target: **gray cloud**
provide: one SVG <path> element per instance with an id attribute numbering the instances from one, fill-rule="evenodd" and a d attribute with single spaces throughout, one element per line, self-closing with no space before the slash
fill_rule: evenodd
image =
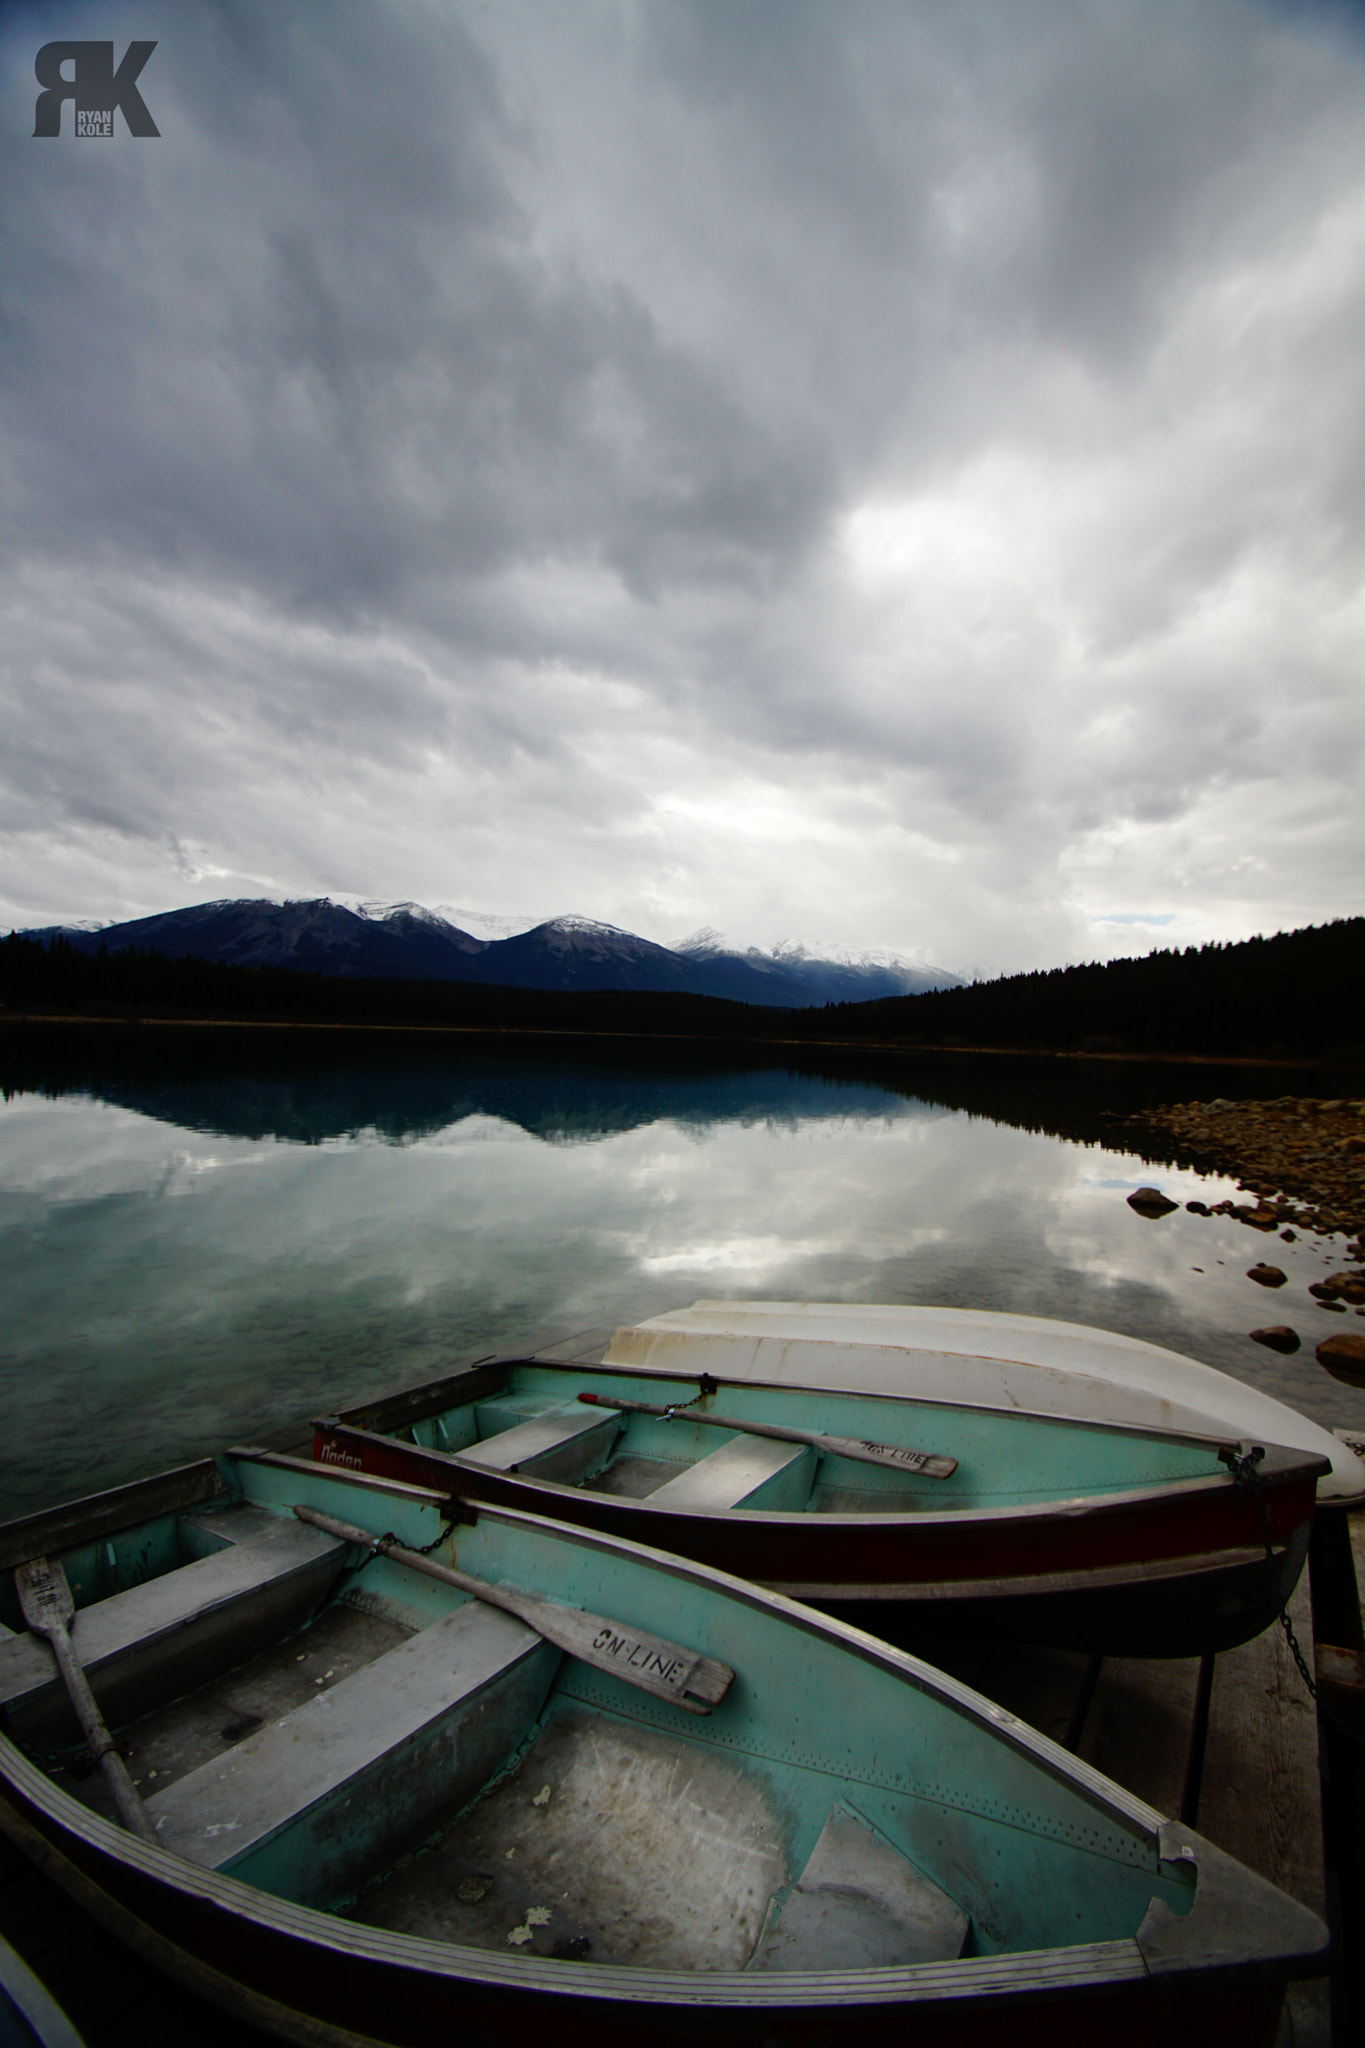
<path id="1" fill-rule="evenodd" d="M 4 533 L 0 899 L 12 918 L 131 914 L 240 884 L 518 906 L 547 898 L 668 939 L 705 920 L 759 940 L 810 929 L 993 969 L 1148 943 L 1147 915 L 1181 942 L 1309 921 L 1358 907 L 1365 185 L 1365 45 L 1351 10 L 1033 0 L 1029 7 L 789 0 L 328 6 L 119 1 L 8 12 L 0 36 L 6 118 L 0 141 L 0 528 Z M 51 35 L 159 38 L 142 83 L 162 140 L 32 140 L 32 54 Z"/>

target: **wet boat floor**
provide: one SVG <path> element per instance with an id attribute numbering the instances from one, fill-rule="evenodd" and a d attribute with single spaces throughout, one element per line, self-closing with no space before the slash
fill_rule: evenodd
<path id="1" fill-rule="evenodd" d="M 616 1457 L 586 1483 L 584 1490 L 633 1499 L 643 1499 L 667 1481 L 688 1468 L 685 1461 L 671 1461 L 632 1454 L 623 1454 Z"/>
<path id="2" fill-rule="evenodd" d="M 763 1928 L 769 1898 L 787 1878 L 780 1826 L 760 1788 L 735 1767 L 670 1736 L 574 1710 L 555 1713 L 514 1772 L 481 1798 L 436 1844 L 411 1857 L 363 1898 L 350 1915 L 372 1925 L 477 1948 L 678 1969 L 736 1969 L 748 1962 Z"/>
<path id="3" fill-rule="evenodd" d="M 793 1890 L 781 1820 L 763 1784 L 741 1766 L 664 1733 L 564 1707 L 553 1715 L 519 1765 L 435 1843 L 405 1861 L 356 1905 L 350 1917 L 394 1931 L 476 1948 L 639 1967 L 695 1971 L 861 1967 L 951 1959 L 961 1953 L 970 1925 L 955 1903 L 852 1816 L 835 1809 Z"/>
<path id="4" fill-rule="evenodd" d="M 206 1689 L 151 1713 L 118 1733 L 134 1781 L 145 1798 L 223 1754 L 264 1725 L 277 1720 L 363 1668 L 406 1639 L 411 1631 L 354 1607 L 338 1605 L 328 1609 L 296 1635 L 265 1650 Z M 115 1809 L 102 1773 L 84 1761 L 52 1774 L 56 1782 L 96 1812 L 113 1819 Z"/>

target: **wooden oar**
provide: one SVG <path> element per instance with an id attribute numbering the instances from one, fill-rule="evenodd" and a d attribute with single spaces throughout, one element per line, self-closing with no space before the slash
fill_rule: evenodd
<path id="1" fill-rule="evenodd" d="M 737 1432 L 805 1445 L 821 1453 L 934 1478 L 947 1478 L 956 1470 L 958 1461 L 950 1456 L 754 1421 L 745 1421 L 699 1411 L 685 1404 L 664 1407 L 583 1391 L 578 1396 L 579 1402 L 669 1419 L 684 1417 L 688 1420 Z"/>
<path id="2" fill-rule="evenodd" d="M 125 1827 L 144 1840 L 155 1844 L 157 1837 L 127 1769 L 104 1722 L 70 1638 L 68 1626 L 74 1616 L 74 1603 L 62 1565 L 40 1557 L 16 1568 L 15 1582 L 24 1618 L 30 1630 L 48 1639 L 90 1752 L 104 1776 Z"/>
<path id="3" fill-rule="evenodd" d="M 735 1675 L 732 1669 L 716 1660 L 622 1623 L 503 1585 L 483 1581 L 403 1547 L 391 1536 L 374 1537 L 371 1533 L 304 1506 L 293 1507 L 296 1517 L 342 1539 L 466 1592 L 521 1619 L 543 1637 L 576 1658 L 697 1715 L 705 1715 L 722 1700 Z"/>

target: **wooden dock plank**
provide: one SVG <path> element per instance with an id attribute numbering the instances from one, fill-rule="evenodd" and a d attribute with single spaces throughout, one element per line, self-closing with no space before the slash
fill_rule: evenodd
<path id="1" fill-rule="evenodd" d="M 1000 1706 L 1058 1742 L 1074 1741 L 1078 1723 L 1083 1717 L 1097 1662 L 1086 1653 L 1006 1642 L 998 1646 L 975 1681 L 976 1688 Z"/>
<path id="2" fill-rule="evenodd" d="M 52 1879 L 32 1866 L 7 1838 L 0 1834 L 0 1930 L 81 2032 L 91 2048 L 197 2048 L 264 2048 L 273 2039 L 176 1986 L 108 1934 L 93 1917 L 72 1902 Z"/>
<path id="3" fill-rule="evenodd" d="M 82 1917 L 60 1889 L 38 1874 L 25 1859 L 21 1868 L 0 1885 L 0 1934 L 41 1978 L 44 1974 L 41 1959 L 44 1953 L 66 1939 L 80 1923 Z"/>
<path id="4" fill-rule="evenodd" d="M 98 2043 L 105 2030 L 135 2015 L 159 1981 L 145 1963 L 93 1921 L 74 1928 L 60 1943 L 44 1951 L 39 1959 L 26 1958 L 34 1972 L 45 1982 L 76 2029 L 89 2041 Z"/>
<path id="5" fill-rule="evenodd" d="M 1292 1658 L 1282 1629 L 1276 1624 L 1253 1641 L 1216 1658 L 1197 1825 L 1200 1832 L 1314 1910 L 1323 1912 L 1325 1896 L 1320 1820 L 1317 1723 L 1312 1701 Z M 1308 1585 L 1301 1580 L 1289 1609 L 1295 1632 L 1311 1670 L 1313 1640 Z"/>
<path id="6" fill-rule="evenodd" d="M 1104 1661 L 1077 1748 L 1078 1756 L 1165 1815 L 1179 1817 L 1186 1785 L 1200 1674 L 1200 1659 L 1154 1660 L 1111 1658 Z"/>
<path id="7" fill-rule="evenodd" d="M 279 2036 L 268 2034 L 164 1980 L 158 1980 L 149 1999 L 97 2036 L 90 2048 L 190 2048 L 272 2048 L 278 2048 Z"/>
<path id="8" fill-rule="evenodd" d="M 1361 1600 L 1362 1617 L 1365 1622 L 1365 1508 L 1348 1514 L 1347 1520 L 1354 1565 L 1356 1584 Z"/>
<path id="9" fill-rule="evenodd" d="M 1327 1916 L 1316 1710 L 1290 1652 L 1283 1630 L 1277 1623 L 1253 1641 L 1216 1658 L 1196 1822 L 1199 1832 L 1323 1917 Z M 1330 1993 L 1326 1979 L 1291 1986 L 1285 2000 L 1295 2048 L 1327 2048 L 1331 2040 Z M 1290 1604 L 1290 1617 L 1310 1671 L 1314 1654 L 1309 1586 L 1302 1578 Z"/>

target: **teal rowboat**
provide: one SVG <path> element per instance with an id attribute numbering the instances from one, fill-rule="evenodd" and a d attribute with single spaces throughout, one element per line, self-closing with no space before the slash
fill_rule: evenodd
<path id="1" fill-rule="evenodd" d="M 962 1685 L 883 1643 L 712 1569 L 587 1531 L 266 1453 L 236 1453 L 0 1529 L 5 1638 L 0 1641 L 0 1827 L 121 1939 L 242 2018 L 314 2047 L 503 2048 L 513 2035 L 725 2044 L 867 2042 L 1148 2042 L 1169 2027 L 1270 2048 L 1287 1978 L 1322 1970 L 1327 1932 L 1311 1913 Z M 34 1557 L 63 1572 L 77 1604 L 70 1640 L 147 1805 L 154 1845 L 117 1826 L 103 1779 L 83 1762 L 49 1645 L 20 1629 L 13 1570 Z M 527 1620 L 449 1582 L 449 1571 L 547 1603 Z"/>
<path id="2" fill-rule="evenodd" d="M 459 1492 L 468 1500 L 553 1516 L 710 1563 L 908 1642 L 952 1629 L 1005 1633 L 1106 1654 L 1177 1657 L 1221 1650 L 1261 1633 L 1291 1594 L 1306 1555 L 1318 1478 L 1330 1469 L 1317 1452 L 1138 1423 L 803 1386 L 522 1359 L 492 1361 L 319 1422 L 312 1453 L 320 1463 Z"/>

